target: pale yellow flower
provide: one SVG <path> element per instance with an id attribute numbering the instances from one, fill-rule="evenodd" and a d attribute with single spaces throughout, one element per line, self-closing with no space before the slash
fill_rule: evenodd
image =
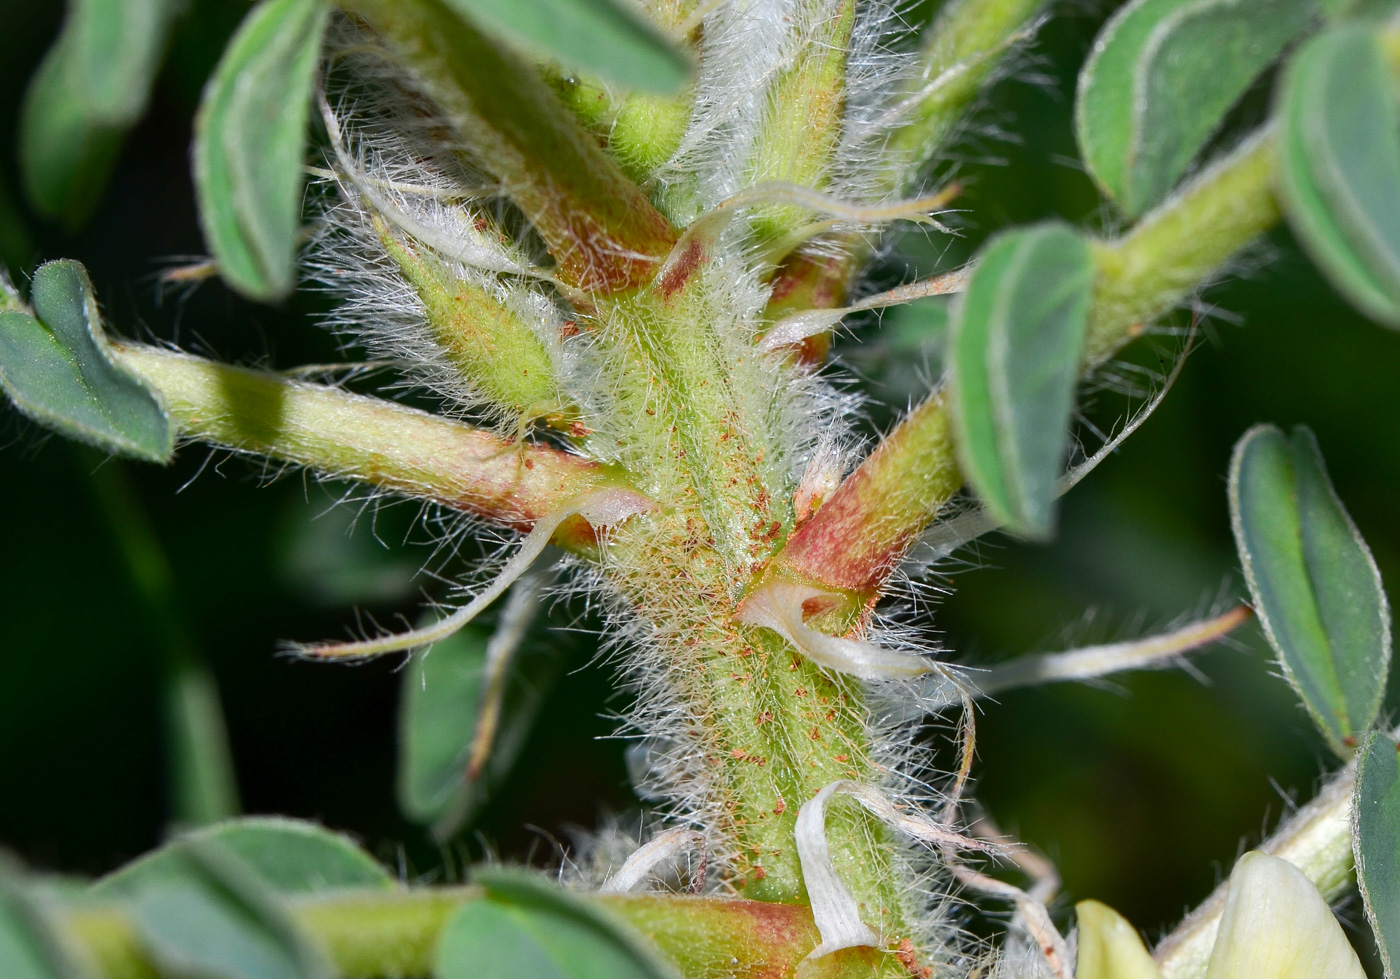
<path id="1" fill-rule="evenodd" d="M 1366 979 L 1355 952 L 1321 894 L 1307 877 L 1287 861 L 1254 851 L 1242 856 L 1231 875 L 1226 901 L 1205 979 Z M 1116 912 L 1099 902 L 1088 901 L 1078 904 L 1079 940 L 1077 979 L 1161 979 L 1161 974 L 1134 928 Z"/>

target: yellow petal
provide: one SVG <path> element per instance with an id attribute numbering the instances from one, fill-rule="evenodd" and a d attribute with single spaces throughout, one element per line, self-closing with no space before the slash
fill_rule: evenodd
<path id="1" fill-rule="evenodd" d="M 1161 974 L 1133 926 L 1113 909 L 1099 902 L 1090 900 L 1076 904 L 1079 925 L 1076 979 L 1161 979 Z"/>
<path id="2" fill-rule="evenodd" d="M 1242 856 L 1232 873 L 1219 931 L 1205 979 L 1365 979 L 1365 974 L 1352 947 L 1319 891 L 1303 873 L 1286 861 L 1254 851 Z"/>

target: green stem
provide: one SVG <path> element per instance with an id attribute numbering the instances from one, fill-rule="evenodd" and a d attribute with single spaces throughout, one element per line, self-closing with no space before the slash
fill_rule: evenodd
<path id="1" fill-rule="evenodd" d="M 469 426 L 382 400 L 254 370 L 229 366 L 178 352 L 136 344 L 113 344 L 113 355 L 118 364 L 145 379 L 161 396 L 181 436 L 310 468 L 334 477 L 362 481 L 380 488 L 429 499 L 522 530 L 592 487 L 620 479 L 612 470 L 555 449 L 507 441 Z M 579 528 L 566 523 L 556 540 L 583 546 L 592 539 L 574 540 Z"/>
<path id="2" fill-rule="evenodd" d="M 589 897 L 655 943 L 687 979 L 718 979 L 740 975 L 756 979 L 791 977 L 819 939 L 808 908 L 743 900 L 661 895 L 622 895 Z M 298 899 L 288 908 L 299 926 L 326 954 L 337 976 L 347 979 L 420 979 L 431 975 L 439 937 L 461 905 L 484 897 L 477 887 L 339 893 Z M 66 921 L 77 941 L 85 947 L 100 979 L 161 979 L 131 922 L 119 908 L 73 910 Z M 859 949 L 827 956 L 802 966 L 805 979 L 868 979 L 875 964 L 873 950 Z"/>
<path id="3" fill-rule="evenodd" d="M 765 124 L 758 135 L 750 176 L 751 183 L 775 181 L 819 188 L 826 184 L 831 159 L 841 136 L 846 96 L 846 59 L 855 18 L 855 0 L 806 0 L 792 16 L 810 22 L 803 48 L 774 82 L 769 92 Z M 794 206 L 769 206 L 755 211 L 749 219 L 760 245 L 784 243 L 791 247 L 794 234 L 813 220 L 810 212 Z M 769 255 L 774 262 L 784 255 Z"/>
<path id="4" fill-rule="evenodd" d="M 1045 0 L 956 0 L 944 7 L 934 24 L 926 31 L 921 57 L 921 71 L 906 95 L 910 106 L 906 122 L 892 135 L 890 148 L 896 152 L 885 177 L 886 188 L 896 193 L 907 193 L 932 155 L 948 142 L 1003 55 L 1034 32 L 1037 14 Z"/>
<path id="5" fill-rule="evenodd" d="M 1188 293 L 1218 275 L 1242 248 L 1278 223 L 1282 216 L 1273 189 L 1274 148 L 1271 130 L 1266 127 L 1155 210 L 1142 218 L 1125 237 L 1096 246 L 1097 277 L 1084 358 L 1091 366 L 1103 360 L 1155 318 L 1169 311 Z"/>
<path id="6" fill-rule="evenodd" d="M 1199 177 L 1119 239 L 1095 245 L 1097 275 L 1086 350 L 1086 368 L 1093 368 L 1142 331 L 1148 320 L 1169 310 L 1189 291 L 1219 273 L 1237 253 L 1281 218 L 1272 187 L 1272 142 L 1267 131 L 1250 140 Z M 909 545 L 927 527 L 962 484 L 941 393 L 936 393 L 913 410 L 806 524 L 796 531 L 769 567 L 764 580 L 794 580 L 850 595 L 847 612 L 861 608 L 877 593 Z"/>
<path id="7" fill-rule="evenodd" d="M 419 80 L 467 138 L 477 162 L 491 170 L 541 234 L 557 264 L 559 279 L 585 292 L 604 295 L 634 288 L 650 279 L 677 239 L 675 230 L 589 134 L 530 65 L 473 28 L 439 0 L 342 0 L 341 5 L 367 22 Z"/>
<path id="8" fill-rule="evenodd" d="M 904 91 L 905 120 L 890 136 L 878 190 L 893 196 L 913 193 L 930 159 L 956 136 L 958 127 L 1006 54 L 1033 33 L 1044 0 L 951 0 L 924 34 L 918 74 Z M 773 299 L 766 314 L 771 321 L 797 309 L 830 308 L 843 305 L 850 280 L 869 258 L 873 243 L 863 236 L 846 234 L 839 241 L 840 259 L 810 259 L 802 254 L 792 255 L 774 277 Z M 808 339 L 799 355 L 800 362 L 814 366 L 824 361 L 829 345 L 829 333 L 825 332 Z"/>

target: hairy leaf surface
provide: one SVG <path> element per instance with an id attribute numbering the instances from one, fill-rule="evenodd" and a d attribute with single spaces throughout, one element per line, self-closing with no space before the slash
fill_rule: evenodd
<path id="1" fill-rule="evenodd" d="M 273 817 L 253 817 L 227 821 L 200 830 L 183 838 L 199 846 L 216 846 L 233 855 L 269 890 L 285 896 L 348 888 L 390 889 L 396 884 L 388 872 L 349 838 L 309 822 Z M 179 843 L 159 849 L 95 883 L 90 890 L 96 897 L 111 898 L 130 895 L 151 882 L 177 876 L 185 870 L 181 847 Z"/>
<path id="2" fill-rule="evenodd" d="M 1357 880 L 1387 976 L 1395 976 L 1395 965 L 1400 959 L 1400 762 L 1396 759 L 1400 747 L 1389 735 L 1377 732 L 1370 736 L 1358 754 L 1357 780 L 1354 797 L 1352 838 Z"/>
<path id="3" fill-rule="evenodd" d="M 1312 0 L 1134 0 L 1115 13 L 1100 34 L 1079 78 L 1075 118 L 1081 153 L 1097 183 L 1131 215 L 1138 215 L 1165 198 L 1216 130 L 1227 112 L 1254 80 L 1310 21 L 1315 9 Z"/>
<path id="4" fill-rule="evenodd" d="M 221 979 L 330 979 L 331 971 L 317 950 L 301 934 L 258 875 L 242 865 L 238 859 L 215 844 L 186 841 L 169 850 L 170 863 L 165 874 L 142 881 L 136 888 L 133 908 L 135 921 L 145 946 L 162 969 L 177 975 L 206 976 Z"/>
<path id="5" fill-rule="evenodd" d="M 1093 279 L 1093 262 L 1087 242 L 1067 226 L 1052 223 L 1000 235 L 984 251 L 952 316 L 949 353 L 951 402 L 960 463 L 965 476 L 998 521 L 1027 536 L 1046 537 L 1052 528 L 1056 484 L 1066 457 L 1068 427 L 1080 365 Z"/>
<path id="6" fill-rule="evenodd" d="M 329 10 L 322 0 L 264 0 L 248 14 L 231 41 L 205 89 L 195 125 L 194 172 L 202 228 L 223 277 L 232 287 L 253 299 L 270 300 L 285 296 L 293 288 L 299 235 L 307 128 L 319 52 Z"/>
<path id="7" fill-rule="evenodd" d="M 1230 467 L 1229 494 L 1234 537 L 1258 616 L 1286 674 L 1326 738 L 1339 753 L 1345 756 L 1376 719 L 1385 686 L 1391 652 L 1389 607 L 1373 557 L 1332 487 L 1314 436 L 1306 427 L 1296 427 L 1289 436 L 1269 424 L 1250 429 L 1236 445 Z"/>
<path id="8" fill-rule="evenodd" d="M 24 413 L 66 435 L 104 449 L 158 462 L 168 461 L 173 449 L 173 431 L 161 402 L 145 383 L 113 363 L 90 281 L 80 263 L 58 260 L 40 267 L 31 285 L 34 314 L 12 309 L 0 313 L 0 386 Z"/>

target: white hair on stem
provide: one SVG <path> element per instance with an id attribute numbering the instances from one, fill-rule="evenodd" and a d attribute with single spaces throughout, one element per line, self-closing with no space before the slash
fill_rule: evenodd
<path id="1" fill-rule="evenodd" d="M 631 490 L 603 489 L 585 494 L 539 519 L 494 580 L 461 608 L 435 623 L 403 633 L 349 642 L 292 645 L 292 651 L 313 659 L 345 659 L 366 658 L 410 650 L 437 642 L 458 632 L 491 604 L 525 573 L 548 545 L 553 534 L 570 516 L 581 516 L 596 528 L 609 527 L 649 508 L 652 502 Z"/>

